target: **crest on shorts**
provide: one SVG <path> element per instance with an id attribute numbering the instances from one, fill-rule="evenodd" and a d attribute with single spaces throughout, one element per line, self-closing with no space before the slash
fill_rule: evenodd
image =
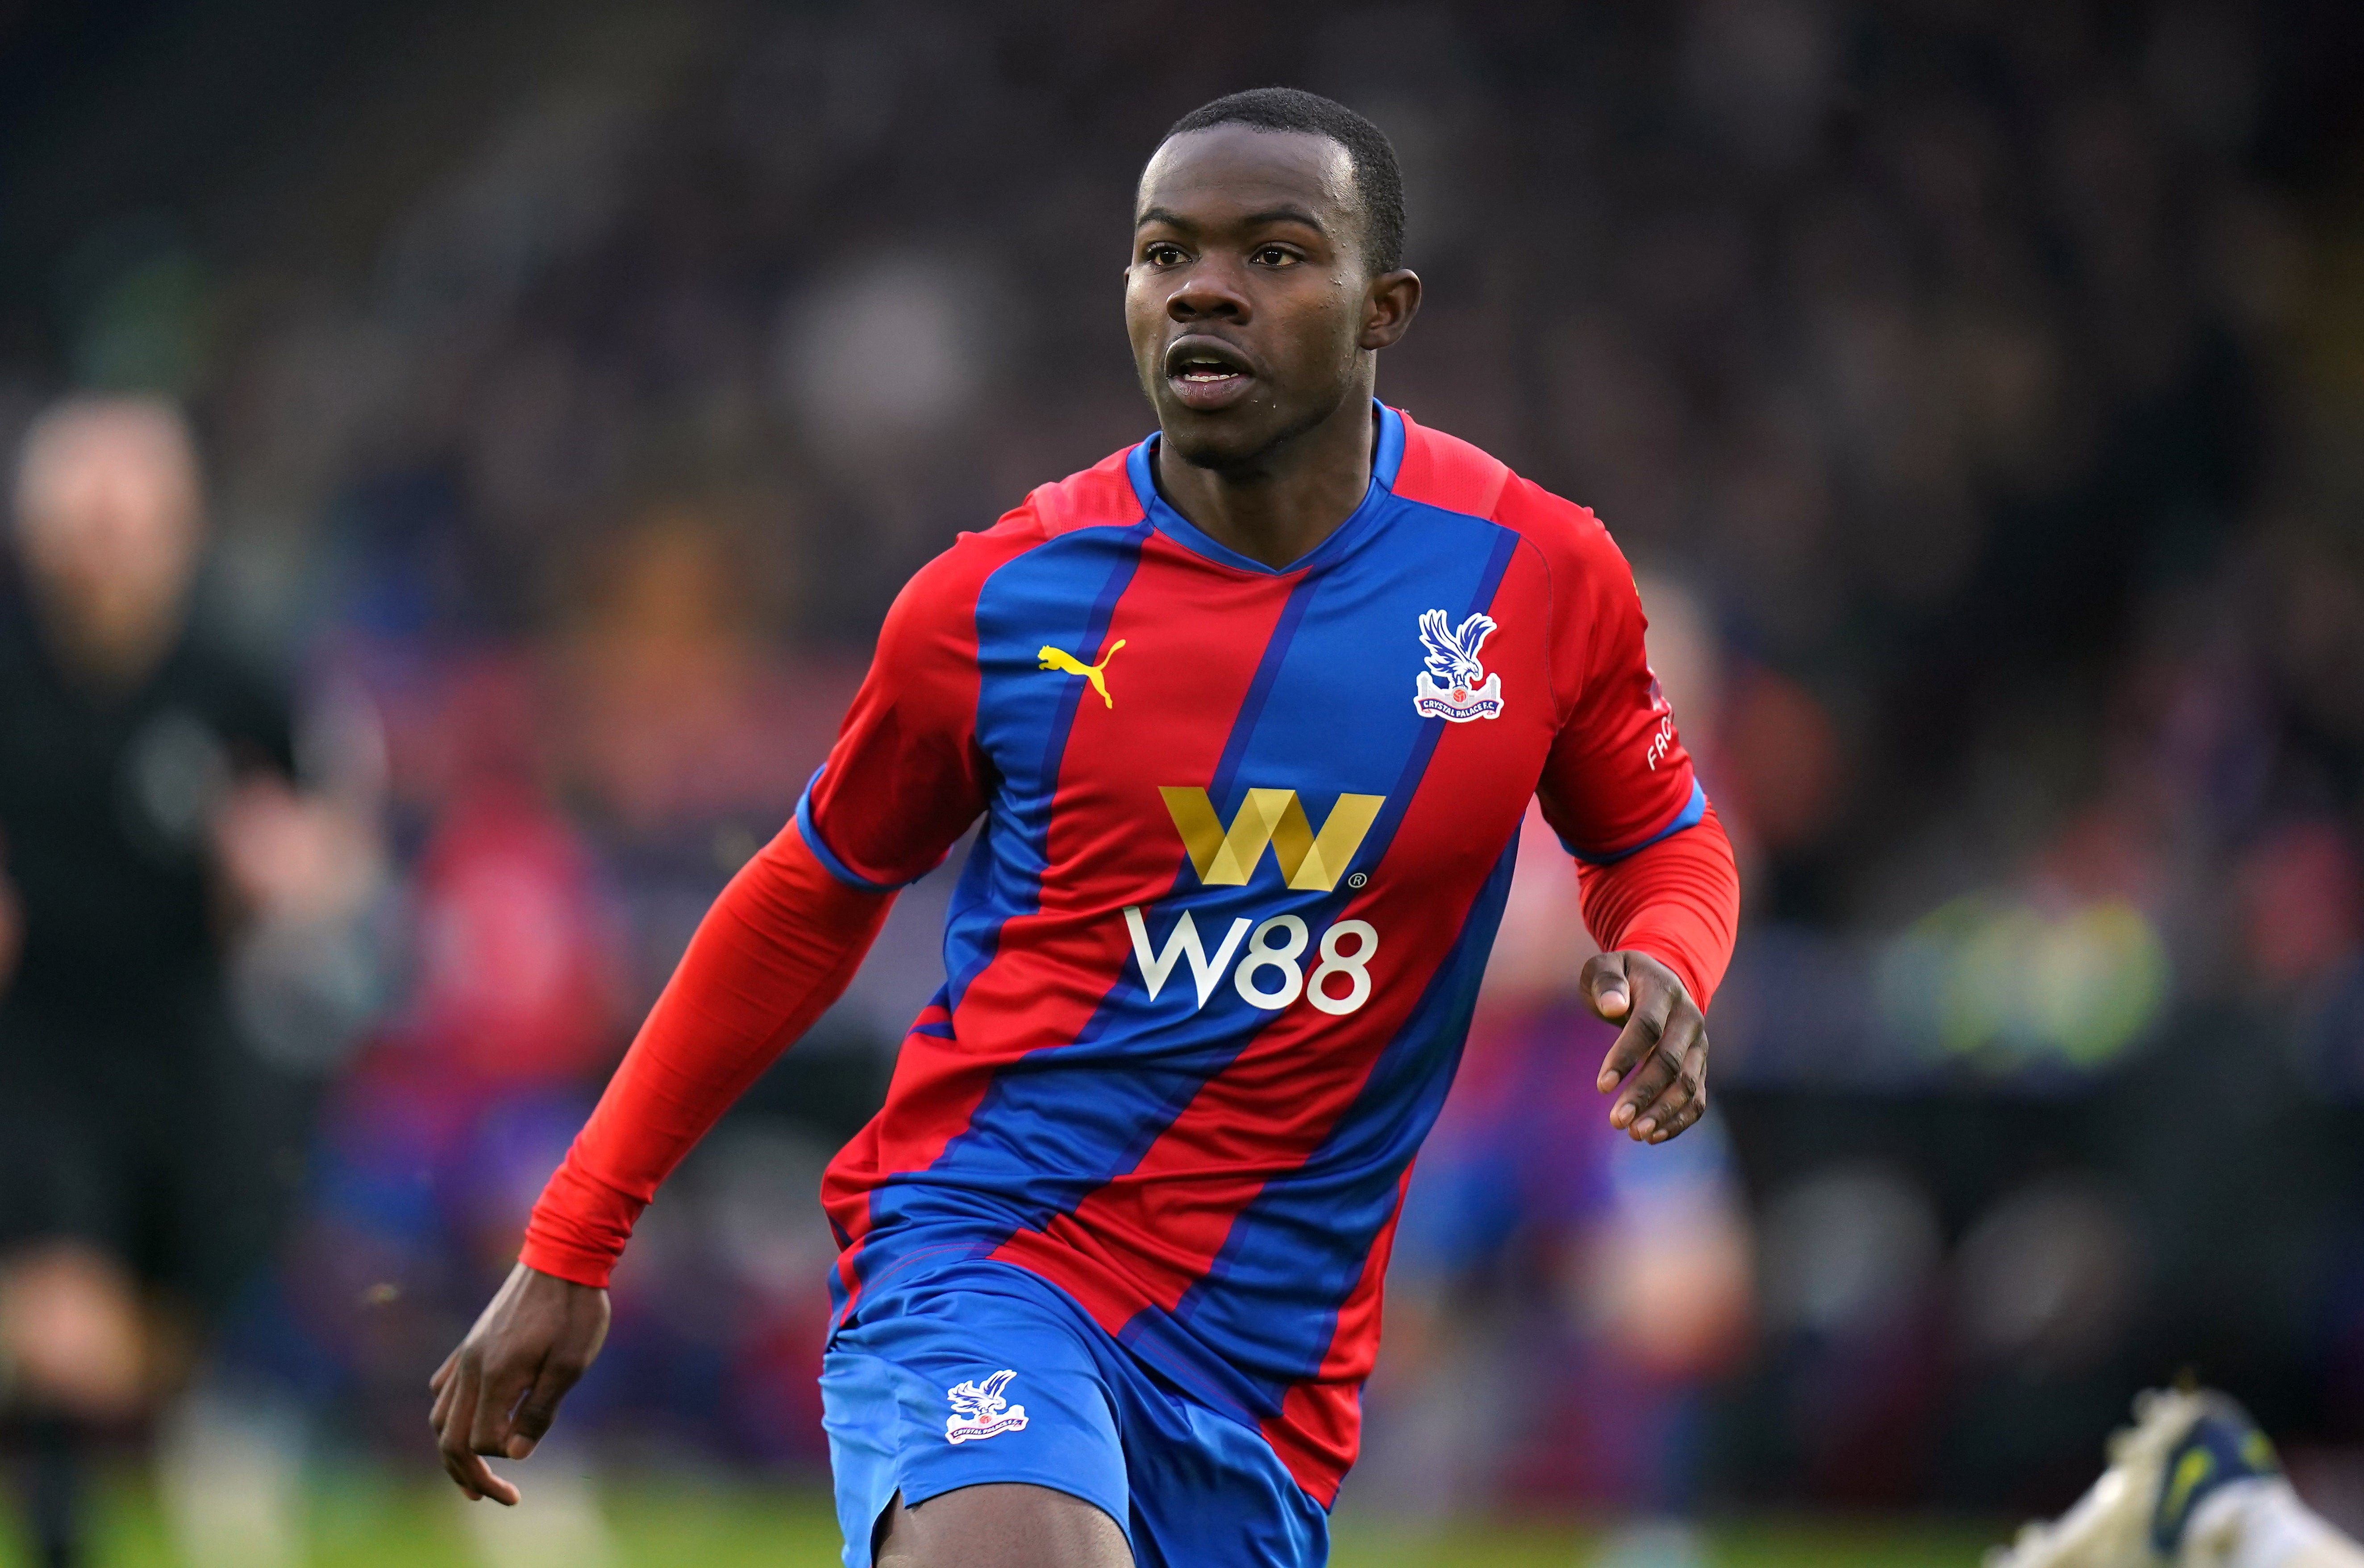
<path id="1" fill-rule="evenodd" d="M 1484 613 L 1474 613 L 1454 628 L 1444 610 L 1430 609 L 1419 617 L 1419 634 L 1426 650 L 1424 669 L 1416 679 L 1415 709 L 1421 716 L 1459 722 L 1500 717 L 1503 706 L 1500 673 L 1488 674 L 1478 657 L 1484 641 L 1497 628 L 1497 623 Z"/>
<path id="2" fill-rule="evenodd" d="M 945 1435 L 948 1442 L 956 1445 L 965 1441 L 985 1440 L 1007 1431 L 1023 1430 L 1029 1421 L 1023 1406 L 1010 1404 L 1002 1394 L 1015 1376 L 1014 1370 L 1005 1369 L 993 1373 L 980 1384 L 973 1380 L 961 1382 L 945 1391 L 953 1414 L 946 1419 Z"/>

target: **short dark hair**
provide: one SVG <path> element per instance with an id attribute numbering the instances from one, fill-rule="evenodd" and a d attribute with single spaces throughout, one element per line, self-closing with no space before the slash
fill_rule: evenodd
<path id="1" fill-rule="evenodd" d="M 1400 168 L 1391 142 L 1373 122 L 1338 102 L 1300 89 L 1275 85 L 1239 92 L 1213 100 L 1178 119 L 1165 139 L 1231 123 L 1266 131 L 1310 133 L 1324 137 L 1342 146 L 1350 158 L 1357 196 L 1363 210 L 1366 259 L 1373 275 L 1400 267 L 1404 238 L 1405 214 Z"/>

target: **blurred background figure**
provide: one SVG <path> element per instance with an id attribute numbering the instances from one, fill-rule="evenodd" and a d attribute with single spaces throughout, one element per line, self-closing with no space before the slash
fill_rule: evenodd
<path id="1" fill-rule="evenodd" d="M 335 956 L 302 935 L 348 922 L 370 895 L 378 861 L 370 828 L 351 812 L 301 789 L 289 699 L 217 643 L 194 610 L 204 530 L 201 479 L 186 425 L 171 406 L 156 399 L 89 397 L 59 404 L 33 421 L 16 473 L 15 590 L 0 610 L 0 828 L 7 847 L 0 913 L 0 1376 L 39 1562 L 60 1566 L 83 1562 L 80 1463 L 95 1438 L 129 1433 L 196 1386 L 169 1425 L 168 1463 L 199 1535 L 244 1529 L 260 1562 L 294 1560 L 272 1499 L 294 1492 L 236 1389 L 210 1373 L 210 1332 L 258 1274 L 301 1173 L 304 1140 L 300 1080 L 241 1040 L 231 979 L 241 932 Z M 282 1001 L 323 977 L 304 972 L 249 990 Z M 318 1062 L 336 1041 L 303 1040 Z"/>

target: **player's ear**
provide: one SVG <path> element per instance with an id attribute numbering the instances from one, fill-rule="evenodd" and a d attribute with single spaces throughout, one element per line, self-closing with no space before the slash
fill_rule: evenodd
<path id="1" fill-rule="evenodd" d="M 1422 285 L 1417 274 L 1409 269 L 1399 269 L 1375 276 L 1366 290 L 1363 327 L 1356 344 L 1361 350 L 1375 350 L 1388 348 L 1400 339 L 1419 308 Z"/>

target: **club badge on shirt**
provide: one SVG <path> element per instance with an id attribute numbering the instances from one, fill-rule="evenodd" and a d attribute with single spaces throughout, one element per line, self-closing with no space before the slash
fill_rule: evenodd
<path id="1" fill-rule="evenodd" d="M 1438 717 L 1455 723 L 1499 717 L 1503 707 L 1500 674 L 1486 673 L 1478 655 L 1486 639 L 1497 628 L 1495 620 L 1481 612 L 1471 615 L 1454 628 L 1444 609 L 1430 609 L 1419 617 L 1419 635 L 1426 650 L 1425 667 L 1416 680 L 1415 708 L 1423 717 Z"/>
<path id="2" fill-rule="evenodd" d="M 982 1384 L 968 1379 L 947 1389 L 947 1398 L 954 1413 L 946 1419 L 945 1437 L 953 1445 L 991 1438 L 1001 1433 L 1024 1429 L 1029 1421 L 1023 1406 L 1009 1404 L 1002 1394 L 1017 1373 L 1008 1368 L 992 1373 Z"/>

